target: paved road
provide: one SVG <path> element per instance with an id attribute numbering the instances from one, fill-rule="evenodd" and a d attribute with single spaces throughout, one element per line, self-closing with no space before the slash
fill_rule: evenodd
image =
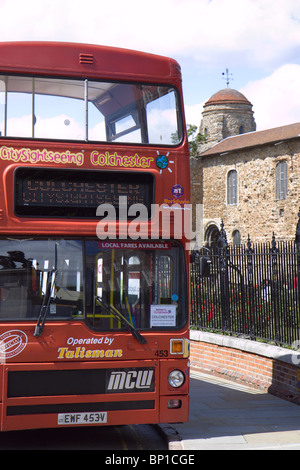
<path id="1" fill-rule="evenodd" d="M 174 428 L 181 438 L 180 443 L 171 438 L 171 448 L 178 449 L 178 445 L 187 450 L 207 449 L 212 450 L 246 450 L 273 449 L 300 450 L 300 406 L 270 395 L 229 381 L 198 373 L 191 373 L 190 423 L 176 424 Z"/>
<path id="2" fill-rule="evenodd" d="M 136 450 L 167 450 L 167 443 L 163 436 L 155 426 L 147 425 L 130 425 L 126 426 L 82 427 L 70 428 L 46 429 L 39 430 L 16 431 L 0 433 L 0 450 L 106 450 L 110 451 L 115 450 L 125 451 Z"/>

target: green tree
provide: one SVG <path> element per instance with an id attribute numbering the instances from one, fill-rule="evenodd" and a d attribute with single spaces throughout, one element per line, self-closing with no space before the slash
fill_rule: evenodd
<path id="1" fill-rule="evenodd" d="M 187 132 L 189 143 L 190 156 L 192 157 L 196 157 L 199 153 L 198 148 L 199 143 L 204 141 L 207 139 L 201 133 L 197 133 L 197 126 L 195 125 L 187 124 Z"/>

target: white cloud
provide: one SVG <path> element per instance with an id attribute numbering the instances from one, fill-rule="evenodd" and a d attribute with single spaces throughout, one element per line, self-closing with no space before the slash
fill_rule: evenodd
<path id="1" fill-rule="evenodd" d="M 37 115 L 37 119 L 35 129 L 35 137 L 48 138 L 69 139 L 84 140 L 85 136 L 84 127 L 79 123 L 72 117 L 65 114 L 49 118 L 39 118 Z"/>
<path id="2" fill-rule="evenodd" d="M 268 76 L 262 79 L 249 82 L 245 87 L 238 90 L 244 94 L 253 105 L 254 116 L 258 130 L 262 130 L 291 124 L 296 122 L 300 122 L 300 64 L 287 64 L 280 67 Z M 187 124 L 194 124 L 199 126 L 201 121 L 204 103 L 201 103 L 193 105 L 185 106 L 186 120 Z"/>
<path id="3" fill-rule="evenodd" d="M 300 18 L 300 0 L 153 0 L 144 4 L 137 0 L 84 0 L 12 0 L 0 0 L 1 10 L 1 22 L 0 41 L 42 40 L 93 43 L 136 49 L 174 57 L 183 62 L 193 64 L 194 70 L 198 67 L 203 71 L 220 70 L 225 66 L 233 70 L 249 70 L 249 77 L 259 70 L 260 76 L 270 74 L 266 78 L 251 82 L 241 90 L 253 104 L 258 129 L 300 121 L 300 101 L 297 80 L 299 84 Z M 186 107 L 187 123 L 199 125 L 201 119 L 202 103 Z M 197 97 L 193 98 L 197 102 L 208 99 L 211 94 L 218 90 L 203 91 L 206 84 L 197 83 Z M 189 96 L 189 103 L 194 101 Z M 193 81 L 198 81 L 196 75 Z"/>
<path id="4" fill-rule="evenodd" d="M 261 80 L 249 82 L 247 86 L 240 90 L 253 104 L 254 115 L 257 125 L 257 130 L 261 130 L 289 124 L 296 122 L 300 122 L 300 65 L 296 64 L 286 64 L 275 71 L 269 76 Z"/>
<path id="5" fill-rule="evenodd" d="M 188 126 L 188 124 L 195 125 L 199 128 L 202 117 L 203 107 L 204 102 L 199 104 L 185 106 L 185 110 L 186 122 Z"/>
<path id="6" fill-rule="evenodd" d="M 37 115 L 36 123 L 34 131 L 35 137 L 50 138 L 83 140 L 85 136 L 84 133 L 84 127 L 79 124 L 73 117 L 65 115 L 60 115 L 50 118 L 42 118 Z M 12 117 L 7 120 L 7 131 L 9 136 L 27 137 L 31 137 L 32 133 L 32 115 L 25 115 L 21 117 Z M 0 129 L 3 129 L 5 123 L 1 122 L 0 125 Z"/>
<path id="7" fill-rule="evenodd" d="M 111 2 L 104 0 L 27 0 L 1 0 L 1 25 L 0 40 L 57 40 L 95 43 L 144 50 L 161 54 L 190 57 L 208 66 L 227 56 L 231 62 L 264 66 L 269 63 L 276 64 L 278 60 L 296 53 L 295 48 L 300 47 L 300 5 L 298 0 L 154 0 L 141 6 L 140 0 L 115 0 Z"/>

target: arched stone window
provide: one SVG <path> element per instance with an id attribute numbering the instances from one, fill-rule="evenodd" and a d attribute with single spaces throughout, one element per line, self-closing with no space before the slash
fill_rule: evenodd
<path id="1" fill-rule="evenodd" d="M 208 248 L 213 252 L 217 249 L 217 243 L 220 232 L 217 226 L 213 224 L 211 225 L 209 225 L 209 226 L 206 230 L 204 239 Z"/>
<path id="2" fill-rule="evenodd" d="M 241 244 L 241 238 L 239 230 L 234 230 L 232 234 L 233 245 L 236 246 Z"/>
<path id="3" fill-rule="evenodd" d="M 280 161 L 276 166 L 276 199 L 280 200 L 281 199 L 286 199 L 287 193 L 287 165 L 286 161 Z"/>
<path id="4" fill-rule="evenodd" d="M 238 180 L 237 171 L 235 170 L 231 170 L 228 172 L 227 179 L 227 203 L 230 204 L 237 204 L 238 202 Z"/>

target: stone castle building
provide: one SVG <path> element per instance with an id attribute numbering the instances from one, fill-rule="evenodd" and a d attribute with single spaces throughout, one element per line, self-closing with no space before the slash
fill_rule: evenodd
<path id="1" fill-rule="evenodd" d="M 213 95 L 205 104 L 200 128 L 200 132 L 208 138 L 199 148 L 199 156 L 191 159 L 192 189 L 192 198 L 193 208 L 197 204 L 203 204 L 203 221 L 197 235 L 198 245 L 212 247 L 217 238 L 223 220 L 229 243 L 237 244 L 246 242 L 249 234 L 252 241 L 271 241 L 273 231 L 277 239 L 294 239 L 300 204 L 300 123 L 262 131 L 255 131 L 256 127 L 251 104 L 240 92 L 228 88 Z"/>
<path id="2" fill-rule="evenodd" d="M 252 105 L 243 94 L 230 88 L 226 88 L 216 93 L 205 103 L 200 126 L 200 132 L 206 139 L 199 149 L 201 153 L 220 141 L 230 136 L 251 132 L 256 130 L 256 126 L 253 115 Z"/>

